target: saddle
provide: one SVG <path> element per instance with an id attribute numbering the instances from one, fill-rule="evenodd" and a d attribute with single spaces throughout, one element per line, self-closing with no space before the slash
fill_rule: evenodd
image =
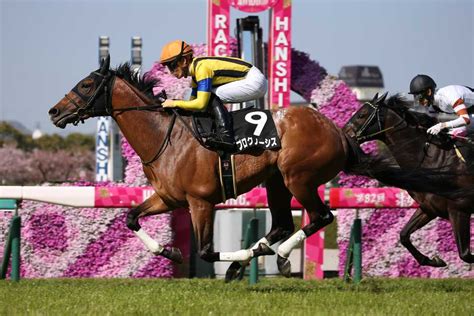
<path id="1" fill-rule="evenodd" d="M 229 113 L 231 125 L 233 129 L 234 139 L 236 144 L 235 149 L 231 152 L 223 150 L 219 148 L 213 148 L 211 143 L 206 142 L 206 139 L 213 137 L 217 132 L 217 127 L 214 120 L 208 112 L 193 113 L 192 117 L 193 133 L 194 137 L 206 148 L 217 152 L 219 156 L 219 172 L 222 191 L 222 196 L 224 201 L 229 198 L 237 198 L 237 190 L 235 180 L 235 170 L 234 155 L 251 150 L 273 150 L 281 148 L 281 143 L 270 111 L 251 108 L 246 108 Z"/>

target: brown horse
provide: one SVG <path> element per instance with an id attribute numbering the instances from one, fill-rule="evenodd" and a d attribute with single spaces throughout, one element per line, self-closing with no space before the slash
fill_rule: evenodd
<path id="1" fill-rule="evenodd" d="M 123 65 L 115 70 L 109 70 L 109 57 L 98 70 L 79 82 L 62 100 L 49 110 L 50 118 L 57 127 L 64 128 L 69 122 L 74 124 L 93 116 L 112 116 L 133 148 L 142 160 L 144 173 L 156 192 L 151 197 L 128 213 L 127 224 L 151 251 L 177 262 L 183 260 L 180 251 L 174 248 L 165 248 L 152 239 L 139 225 L 139 218 L 170 211 L 177 208 L 189 207 L 200 257 L 207 261 L 234 261 L 230 276 L 236 272 L 241 262 L 247 262 L 252 257 L 274 253 L 268 246 L 288 237 L 278 248 L 278 267 L 284 275 L 290 275 L 289 253 L 298 243 L 333 221 L 333 216 L 327 207 L 315 193 L 318 186 L 330 180 L 342 170 L 364 174 L 368 171 L 376 178 L 390 178 L 390 184 L 401 186 L 404 181 L 399 169 L 391 170 L 387 176 L 387 166 L 380 162 L 374 163 L 328 119 L 315 110 L 308 107 L 293 107 L 275 112 L 274 118 L 281 141 L 281 149 L 273 151 L 259 151 L 235 155 L 237 194 L 243 193 L 265 181 L 271 213 L 273 219 L 271 231 L 250 249 L 226 253 L 214 251 L 212 243 L 214 206 L 223 201 L 218 173 L 218 155 L 200 145 L 187 128 L 191 118 L 186 117 L 176 120 L 177 110 L 162 109 L 159 102 L 150 92 L 154 82 L 145 82 L 143 78 L 131 74 L 128 65 Z M 288 239 L 294 229 L 290 206 L 292 195 L 309 211 L 310 223 Z M 426 181 L 419 181 L 418 188 Z"/>
<path id="2" fill-rule="evenodd" d="M 433 126 L 437 121 L 426 114 L 409 111 L 409 103 L 398 96 L 392 97 L 385 102 L 386 94 L 379 98 L 375 97 L 371 102 L 367 102 L 358 110 L 344 127 L 344 131 L 361 143 L 367 141 L 376 139 L 385 143 L 398 163 L 403 168 L 413 168 L 422 167 L 439 168 L 443 172 L 449 172 L 453 175 L 452 179 L 458 187 L 470 189 L 474 186 L 474 179 L 472 165 L 464 163 L 456 152 L 453 142 L 445 134 L 438 137 L 431 136 L 426 133 L 427 127 Z M 445 262 L 437 256 L 430 259 L 414 247 L 410 240 L 410 235 L 427 224 L 436 217 L 447 219 L 451 222 L 460 258 L 467 263 L 474 263 L 474 257 L 470 251 L 470 218 L 474 208 L 474 196 L 467 193 L 463 196 L 442 196 L 437 194 L 409 191 L 409 193 L 420 206 L 401 231 L 400 236 L 401 242 L 415 258 L 420 265 L 439 267 L 447 266 Z M 464 151 L 465 158 L 472 157 L 474 149 Z"/>

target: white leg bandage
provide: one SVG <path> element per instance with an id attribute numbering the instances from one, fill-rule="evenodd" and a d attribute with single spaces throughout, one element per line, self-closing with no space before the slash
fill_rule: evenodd
<path id="1" fill-rule="evenodd" d="M 219 255 L 219 260 L 222 261 L 245 261 L 252 257 L 252 251 L 249 249 L 243 249 L 245 250 L 241 250 L 233 252 L 220 252 Z"/>
<path id="2" fill-rule="evenodd" d="M 244 265 L 246 265 L 254 255 L 253 252 L 254 249 L 257 249 L 259 244 L 263 243 L 269 246 L 269 244 L 268 240 L 264 237 L 263 237 L 252 247 L 250 249 L 246 249 L 233 252 L 221 252 L 219 253 L 220 257 L 220 261 L 237 261 L 244 262 Z"/>
<path id="3" fill-rule="evenodd" d="M 259 244 L 267 244 L 265 245 L 270 246 L 268 240 L 264 237 L 262 238 L 255 243 L 250 249 L 252 249 L 253 250 L 258 248 Z"/>
<path id="4" fill-rule="evenodd" d="M 164 247 L 159 244 L 148 235 L 143 229 L 139 229 L 138 231 L 134 231 L 135 234 L 145 245 L 153 254 L 157 255 L 161 254 L 164 249 Z"/>
<path id="5" fill-rule="evenodd" d="M 304 230 L 299 230 L 293 235 L 278 247 L 278 253 L 281 257 L 288 258 L 289 255 L 291 251 L 301 243 L 307 237 L 303 231 Z"/>

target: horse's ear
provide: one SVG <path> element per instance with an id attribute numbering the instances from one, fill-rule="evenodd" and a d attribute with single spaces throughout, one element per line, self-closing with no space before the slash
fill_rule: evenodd
<path id="1" fill-rule="evenodd" d="M 378 98 L 375 102 L 375 104 L 378 104 L 384 102 L 388 94 L 388 92 L 385 92 L 383 95 Z"/>
<path id="2" fill-rule="evenodd" d="M 110 56 L 109 53 L 105 59 L 102 59 L 100 69 L 100 73 L 105 75 L 109 70 L 110 64 Z"/>
<path id="3" fill-rule="evenodd" d="M 371 101 L 371 103 L 375 103 L 378 98 L 378 93 L 376 93 Z"/>

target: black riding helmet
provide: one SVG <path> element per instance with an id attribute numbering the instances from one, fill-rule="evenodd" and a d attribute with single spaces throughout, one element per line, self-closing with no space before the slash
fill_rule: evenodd
<path id="1" fill-rule="evenodd" d="M 421 105 L 425 104 L 426 105 L 432 105 L 434 102 L 434 94 L 436 86 L 435 82 L 432 78 L 426 75 L 420 74 L 412 79 L 410 83 L 410 90 L 409 94 L 414 95 L 415 104 Z M 426 100 L 427 104 L 423 102 Z M 428 91 L 431 90 L 431 93 Z"/>
<path id="2" fill-rule="evenodd" d="M 435 82 L 430 76 L 422 74 L 419 74 L 412 79 L 410 83 L 410 90 L 409 94 L 419 94 L 425 91 L 430 88 L 434 91 L 436 87 L 436 83 Z"/>

